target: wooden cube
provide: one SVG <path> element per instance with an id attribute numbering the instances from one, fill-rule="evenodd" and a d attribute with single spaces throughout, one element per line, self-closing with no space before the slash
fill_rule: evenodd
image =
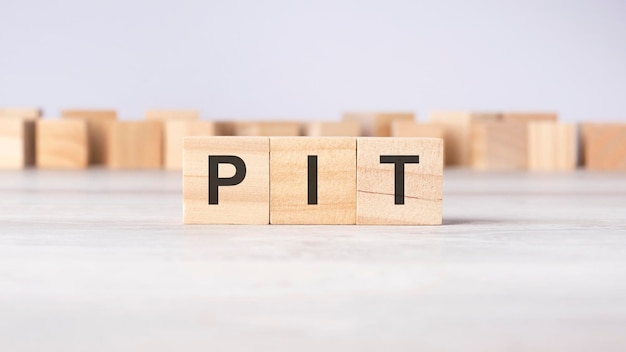
<path id="1" fill-rule="evenodd" d="M 301 131 L 301 124 L 297 122 L 238 122 L 236 125 L 236 135 L 239 136 L 299 136 Z"/>
<path id="2" fill-rule="evenodd" d="M 303 137 L 271 137 L 270 142 L 270 224 L 355 224 L 356 218 L 356 138 L 342 137 L 311 138 Z"/>
<path id="3" fill-rule="evenodd" d="M 151 110 L 147 110 L 145 114 L 145 120 L 169 120 L 173 119 L 184 120 L 198 120 L 200 117 L 200 113 L 198 110 L 184 109 L 155 109 Z"/>
<path id="4" fill-rule="evenodd" d="M 376 113 L 354 112 L 348 112 L 343 115 L 343 121 L 357 121 L 361 126 L 361 135 L 363 136 L 386 137 L 391 136 L 391 123 L 398 120 L 409 121 L 415 121 L 415 114 L 411 112 L 382 112 Z"/>
<path id="5" fill-rule="evenodd" d="M 472 168 L 479 170 L 525 170 L 527 167 L 527 136 L 528 124 L 523 122 L 478 122 L 473 124 L 472 129 Z"/>
<path id="6" fill-rule="evenodd" d="M 182 170 L 183 143 L 184 137 L 193 136 L 213 136 L 215 132 L 214 123 L 209 121 L 169 120 L 165 122 L 164 145 L 164 167 L 168 170 Z"/>
<path id="7" fill-rule="evenodd" d="M 502 121 L 521 122 L 537 122 L 541 121 L 546 122 L 556 122 L 558 119 L 558 114 L 555 112 L 503 112 L 502 115 Z"/>
<path id="8" fill-rule="evenodd" d="M 93 165 L 106 164 L 107 160 L 107 143 L 109 139 L 109 134 L 110 124 L 118 118 L 116 110 L 97 110 L 75 109 L 61 111 L 61 116 L 65 119 L 77 119 L 86 121 L 87 123 L 89 154 L 89 164 Z"/>
<path id="9" fill-rule="evenodd" d="M 605 124 L 587 124 L 584 126 L 583 139 L 585 154 L 585 167 L 590 170 L 601 171 L 622 171 L 626 170 L 626 124 L 622 123 L 609 123 Z"/>
<path id="10" fill-rule="evenodd" d="M 442 223 L 443 144 L 442 139 L 424 138 L 357 138 L 357 224 L 416 225 L 438 225 Z"/>
<path id="11" fill-rule="evenodd" d="M 183 186 L 184 224 L 269 224 L 269 195 L 270 191 L 269 166 L 269 137 L 186 137 L 184 141 Z"/>
<path id="12" fill-rule="evenodd" d="M 444 130 L 443 126 L 431 123 L 419 123 L 412 121 L 393 121 L 391 125 L 391 137 L 411 137 L 434 138 L 444 138 Z"/>
<path id="13" fill-rule="evenodd" d="M 498 121 L 502 118 L 499 113 L 487 112 L 466 112 L 441 111 L 430 114 L 430 122 L 442 126 L 444 131 L 445 159 L 446 165 L 455 166 L 471 166 L 471 144 L 472 124 L 479 122 L 494 121 Z"/>
<path id="14" fill-rule="evenodd" d="M 319 137 L 326 136 L 331 137 L 336 136 L 340 136 L 355 137 L 360 136 L 360 124 L 356 121 L 341 121 L 337 122 L 312 122 L 306 125 L 306 135 L 309 136 Z"/>
<path id="15" fill-rule="evenodd" d="M 35 131 L 34 122 L 20 118 L 10 118 L 8 119 L 0 118 L 0 169 L 22 169 L 27 166 L 34 164 L 35 148 Z"/>
<path id="16" fill-rule="evenodd" d="M 35 120 L 40 118 L 42 114 L 41 109 L 33 107 L 7 107 L 3 108 L 0 108 L 0 118 L 17 118 L 29 120 Z"/>
<path id="17" fill-rule="evenodd" d="M 107 144 L 107 164 L 109 168 L 116 169 L 157 169 L 161 167 L 162 163 L 162 151 L 163 147 L 162 134 L 162 123 L 157 121 L 115 121 L 110 124 L 110 129 L 109 138 Z"/>
<path id="18" fill-rule="evenodd" d="M 82 169 L 87 167 L 88 159 L 87 124 L 85 121 L 77 120 L 65 120 L 41 120 L 36 122 L 36 164 L 38 168 L 67 169 Z"/>
<path id="19" fill-rule="evenodd" d="M 569 124 L 550 122 L 540 122 L 530 122 L 528 125 L 528 169 L 535 171 L 569 171 L 576 169 L 578 147 L 576 126 L 573 124 Z"/>
<path id="20" fill-rule="evenodd" d="M 236 134 L 237 122 L 233 121 L 217 121 L 213 124 L 215 124 L 215 135 L 218 136 L 235 136 Z"/>

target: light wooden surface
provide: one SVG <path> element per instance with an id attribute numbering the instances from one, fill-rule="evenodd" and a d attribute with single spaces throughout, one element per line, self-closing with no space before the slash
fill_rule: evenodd
<path id="1" fill-rule="evenodd" d="M 534 171 L 570 171 L 575 169 L 578 161 L 578 142 L 577 125 L 569 123 L 558 123 L 546 121 L 533 121 L 528 123 L 528 169 Z"/>
<path id="2" fill-rule="evenodd" d="M 4 119 L 0 118 L 0 169 L 21 169 L 26 166 L 34 164 L 35 154 L 35 121 L 19 118 L 10 118 Z"/>
<path id="3" fill-rule="evenodd" d="M 146 121 L 119 121 L 111 122 L 107 144 L 107 154 L 106 158 L 108 167 L 114 169 L 158 169 L 162 167 L 163 153 L 163 125 L 161 121 L 153 120 Z"/>
<path id="4" fill-rule="evenodd" d="M 40 120 L 36 122 L 36 164 L 37 168 L 50 169 L 83 169 L 87 167 L 89 155 L 87 122 L 83 120 L 71 120 L 64 119 L 60 120 Z"/>
<path id="5" fill-rule="evenodd" d="M 346 137 L 312 137 L 308 138 L 296 137 L 270 137 L 270 223 L 275 224 L 355 224 L 356 218 L 356 138 Z M 317 184 L 316 200 L 314 205 L 309 205 L 309 180 L 308 176 L 309 164 L 308 155 L 314 155 L 317 159 L 315 163 L 317 171 L 314 178 Z"/>
<path id="6" fill-rule="evenodd" d="M 112 109 L 101 110 L 75 109 L 70 109 L 61 111 L 61 116 L 66 119 L 78 119 L 87 121 L 89 153 L 89 164 L 95 165 L 107 163 L 107 146 L 110 136 L 110 125 L 118 119 L 117 111 Z"/>
<path id="7" fill-rule="evenodd" d="M 215 135 L 215 124 L 210 121 L 206 121 L 171 119 L 164 122 L 164 168 L 168 170 L 182 170 L 183 158 L 183 145 L 184 137 L 193 136 L 211 136 Z"/>
<path id="8" fill-rule="evenodd" d="M 556 174 L 492 173 L 446 170 L 444 182 L 444 225 L 432 227 L 335 226 L 182 226 L 181 174 L 156 171 L 127 172 L 92 169 L 82 172 L 28 170 L 0 173 L 0 351 L 263 351 L 530 351 L 624 351 L 626 347 L 626 173 L 594 173 L 583 171 Z"/>
<path id="9" fill-rule="evenodd" d="M 528 161 L 528 124 L 524 122 L 510 121 L 498 121 L 494 122 L 473 122 L 472 127 L 471 140 L 470 144 L 471 148 L 471 163 L 472 167 L 478 170 L 526 170 Z"/>
<path id="10" fill-rule="evenodd" d="M 361 126 L 361 135 L 365 136 L 386 137 L 391 136 L 391 125 L 393 121 L 415 121 L 415 114 L 411 112 L 347 112 L 343 114 L 343 121 L 357 121 Z"/>
<path id="11" fill-rule="evenodd" d="M 605 124 L 593 123 L 589 123 L 582 126 L 582 137 L 584 145 L 584 153 L 585 165 L 587 169 L 599 171 L 626 170 L 626 124 L 622 123 L 609 123 Z"/>

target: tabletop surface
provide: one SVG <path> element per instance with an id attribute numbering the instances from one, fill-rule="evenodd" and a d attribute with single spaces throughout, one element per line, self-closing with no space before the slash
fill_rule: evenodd
<path id="1" fill-rule="evenodd" d="M 0 351 L 174 351 L 272 350 L 276 351 L 391 350 L 486 351 L 566 350 L 571 351 L 622 351 L 626 350 L 626 174 L 577 172 L 557 174 L 485 173 L 447 169 L 444 176 L 444 225 L 432 227 L 396 226 L 182 226 L 181 174 L 161 171 L 125 172 L 94 169 L 75 172 L 28 170 L 20 172 L 0 172 Z"/>

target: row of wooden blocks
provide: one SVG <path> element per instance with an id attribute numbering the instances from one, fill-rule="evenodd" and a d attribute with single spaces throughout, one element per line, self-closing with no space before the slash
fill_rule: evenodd
<path id="1" fill-rule="evenodd" d="M 326 137 L 185 137 L 184 143 L 183 191 L 184 224 L 342 224 L 439 225 L 442 219 L 443 140 L 433 138 Z"/>
<path id="2" fill-rule="evenodd" d="M 574 170 L 580 163 L 590 170 L 626 170 L 626 124 L 559 123 L 557 113 L 514 113 L 434 112 L 427 123 L 417 123 L 414 113 L 346 113 L 340 122 L 282 122 L 260 121 L 255 122 L 213 121 L 201 120 L 197 110 L 147 110 L 144 121 L 118 121 L 116 110 L 63 110 L 59 120 L 41 120 L 41 110 L 33 108 L 7 108 L 0 111 L 0 168 L 17 169 L 34 164 L 41 168 L 84 168 L 90 165 L 102 164 L 114 169 L 157 169 L 180 170 L 182 166 L 182 141 L 185 136 L 333 136 L 416 137 L 443 138 L 445 147 L 445 166 L 471 167 L 480 170 L 526 170 L 559 171 Z"/>

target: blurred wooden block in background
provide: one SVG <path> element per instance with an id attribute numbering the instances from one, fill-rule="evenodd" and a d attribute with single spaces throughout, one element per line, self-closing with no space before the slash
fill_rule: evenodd
<path id="1" fill-rule="evenodd" d="M 188 120 L 198 120 L 200 117 L 200 113 L 198 110 L 188 109 L 153 109 L 145 111 L 145 120 L 169 120 L 173 119 Z"/>
<path id="2" fill-rule="evenodd" d="M 268 122 L 270 121 L 262 122 L 242 122 L 236 122 L 236 135 L 239 136 L 299 136 L 301 131 L 301 124 L 298 122 Z"/>
<path id="3" fill-rule="evenodd" d="M 109 168 L 116 169 L 157 169 L 161 167 L 162 161 L 163 140 L 162 135 L 162 123 L 158 121 L 115 121 L 110 124 L 110 128 L 109 139 L 107 145 L 107 164 Z"/>
<path id="4" fill-rule="evenodd" d="M 607 123 L 605 124 L 593 123 L 583 125 L 583 139 L 585 154 L 585 167 L 590 170 L 601 171 L 621 171 L 626 170 L 626 124 L 622 123 Z"/>
<path id="5" fill-rule="evenodd" d="M 89 151 L 89 164 L 95 165 L 107 163 L 107 144 L 109 137 L 109 132 L 110 124 L 118 118 L 116 110 L 102 110 L 74 109 L 70 109 L 61 111 L 61 117 L 65 119 L 79 119 L 87 122 L 88 143 Z"/>
<path id="6" fill-rule="evenodd" d="M 164 168 L 170 170 L 182 170 L 183 151 L 184 141 L 184 137 L 195 136 L 213 136 L 215 133 L 215 127 L 213 122 L 207 121 L 170 120 L 165 122 L 164 145 Z"/>
<path id="7" fill-rule="evenodd" d="M 501 119 L 501 114 L 493 112 L 474 112 L 452 111 L 437 111 L 430 114 L 430 122 L 443 127 L 445 151 L 445 159 L 446 165 L 455 166 L 471 166 L 471 144 L 472 124 L 477 122 L 498 121 Z"/>
<path id="8" fill-rule="evenodd" d="M 271 137 L 270 142 L 270 224 L 355 224 L 356 218 L 356 138 L 344 137 L 309 138 L 293 137 Z"/>
<path id="9" fill-rule="evenodd" d="M 39 119 L 42 115 L 42 111 L 40 108 L 30 107 L 0 107 L 0 118 L 17 118 L 29 120 L 34 120 Z"/>
<path id="10" fill-rule="evenodd" d="M 183 187 L 184 224 L 269 224 L 269 195 L 270 191 L 269 166 L 269 137 L 187 137 L 184 141 Z M 222 159 L 215 159 L 216 174 L 223 183 L 232 183 L 232 185 L 222 185 L 209 179 L 209 161 L 212 156 L 235 157 L 245 164 L 245 172 L 234 164 Z M 213 193 L 214 199 L 213 205 L 209 193 L 209 186 L 215 187 Z"/>
<path id="11" fill-rule="evenodd" d="M 576 169 L 578 145 L 576 125 L 572 124 L 536 121 L 528 123 L 528 169 L 532 171 L 570 171 Z"/>
<path id="12" fill-rule="evenodd" d="M 444 138 L 444 128 L 443 126 L 431 123 L 420 123 L 413 121 L 393 121 L 391 125 L 391 137 L 411 137 L 434 138 Z"/>
<path id="13" fill-rule="evenodd" d="M 498 121 L 494 122 L 476 122 L 472 124 L 471 154 L 472 168 L 479 170 L 523 170 L 527 168 L 527 136 L 528 124 L 523 122 L 509 122 Z"/>
<path id="14" fill-rule="evenodd" d="M 555 112 L 503 112 L 502 115 L 502 121 L 519 122 L 537 122 L 541 121 L 548 122 L 556 122 L 558 119 L 558 114 Z"/>
<path id="15" fill-rule="evenodd" d="M 315 137 L 330 136 L 338 136 L 355 137 L 360 136 L 360 132 L 361 128 L 360 124 L 356 121 L 339 121 L 337 122 L 322 121 L 318 122 L 312 122 L 307 124 L 305 128 L 306 135 Z"/>
<path id="16" fill-rule="evenodd" d="M 215 135 L 218 136 L 235 136 L 236 132 L 237 122 L 233 121 L 216 121 L 214 122 L 215 128 Z"/>
<path id="17" fill-rule="evenodd" d="M 416 225 L 438 225 L 442 223 L 443 144 L 442 139 L 426 138 L 357 138 L 357 224 Z M 397 179 L 403 174 L 403 179 Z"/>
<path id="18" fill-rule="evenodd" d="M 0 169 L 21 169 L 34 164 L 35 158 L 35 125 L 34 121 L 27 120 L 20 118 L 8 118 L 6 119 L 0 118 Z"/>
<path id="19" fill-rule="evenodd" d="M 38 168 L 59 169 L 83 169 L 87 167 L 89 151 L 88 142 L 87 122 L 82 120 L 62 120 L 40 120 L 36 122 L 36 164 Z"/>
<path id="20" fill-rule="evenodd" d="M 391 123 L 394 121 L 415 121 L 415 114 L 411 112 L 368 112 L 347 112 L 343 114 L 343 121 L 357 121 L 361 126 L 361 136 L 386 137 L 391 136 Z"/>

